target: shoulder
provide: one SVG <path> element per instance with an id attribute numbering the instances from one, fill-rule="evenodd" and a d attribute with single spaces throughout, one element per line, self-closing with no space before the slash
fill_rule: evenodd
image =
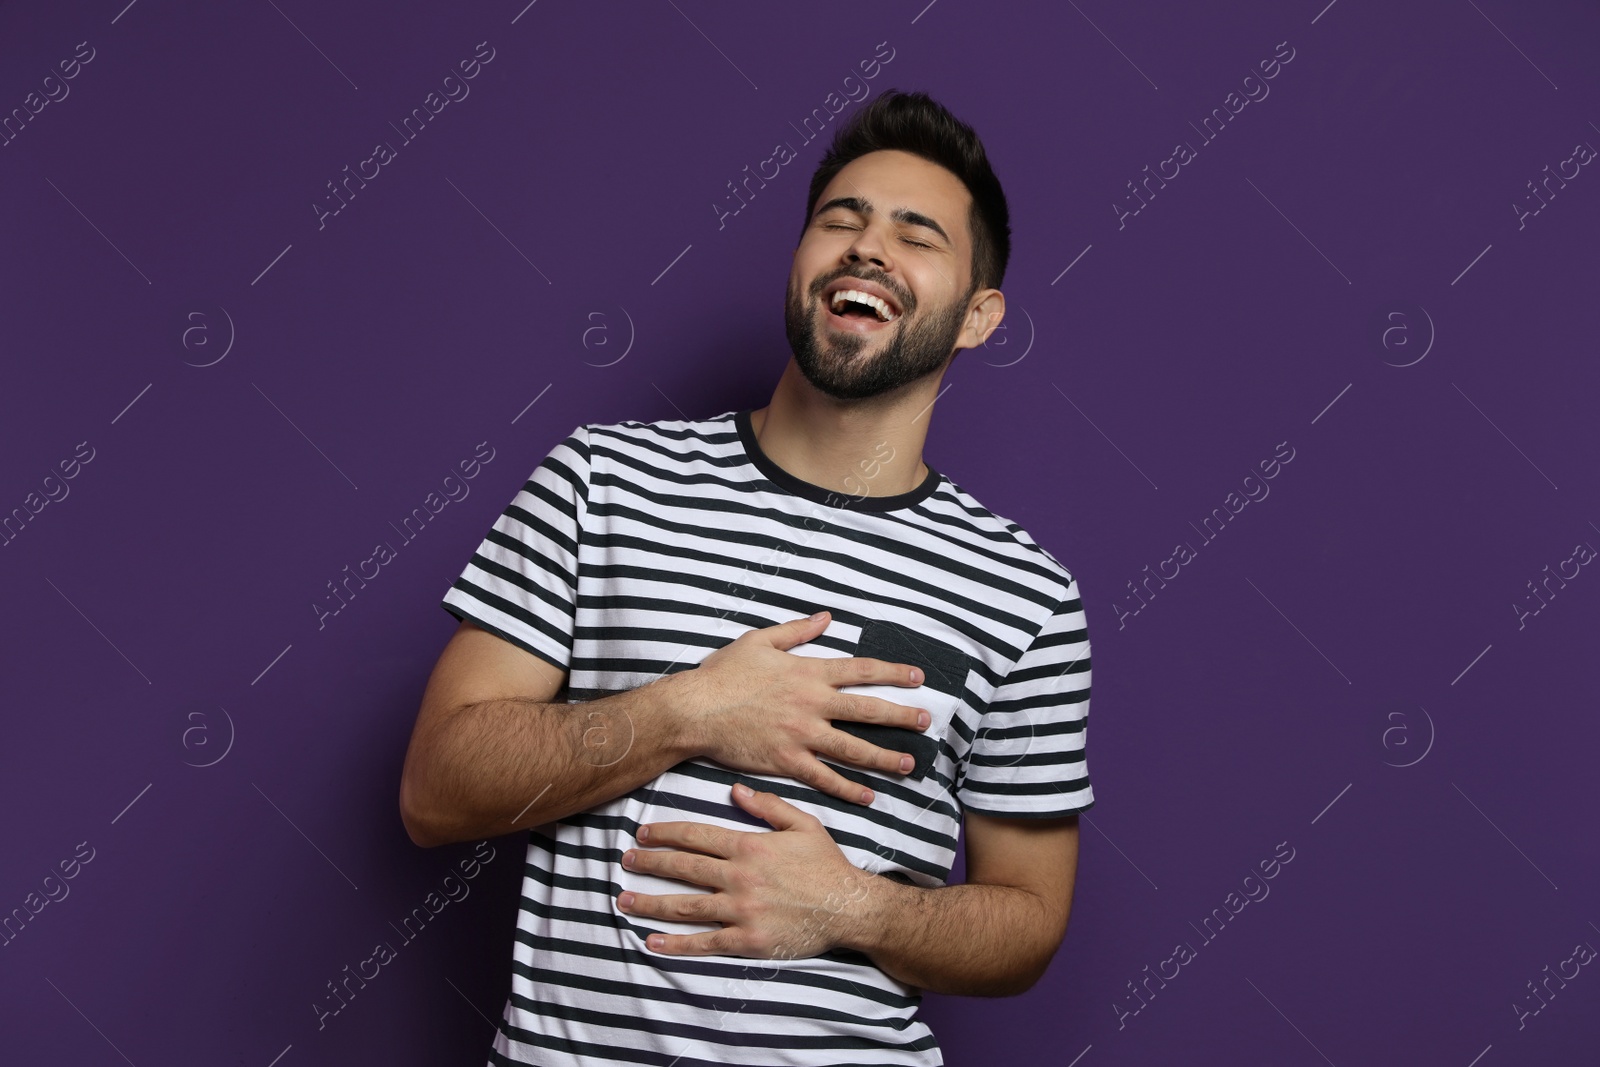
<path id="1" fill-rule="evenodd" d="M 586 423 L 573 430 L 573 434 L 594 457 L 656 463 L 668 458 L 682 458 L 697 452 L 725 453 L 736 445 L 738 437 L 733 410 L 720 415 L 699 419 L 630 420 Z"/>
<path id="2" fill-rule="evenodd" d="M 731 435 L 735 435 L 734 412 L 730 411 L 722 414 L 700 419 L 666 419 L 649 421 L 629 420 L 607 423 L 586 423 L 573 430 L 574 434 L 583 434 L 593 443 L 635 444 L 664 443 L 726 439 Z"/>
<path id="3" fill-rule="evenodd" d="M 588 477 L 599 481 L 691 478 L 707 471 L 719 471 L 736 463 L 740 445 L 733 411 L 702 419 L 631 420 L 584 423 L 573 429 L 563 444 L 580 456 Z"/>
<path id="4" fill-rule="evenodd" d="M 1039 589 L 1050 591 L 1060 602 L 1076 597 L 1075 579 L 1071 571 L 1053 554 L 1038 543 L 1031 534 L 1018 523 L 987 508 L 969 492 L 947 475 L 943 475 L 941 485 L 925 504 L 931 518 L 981 545 L 986 554 L 997 556 L 1012 569 L 1031 579 Z"/>

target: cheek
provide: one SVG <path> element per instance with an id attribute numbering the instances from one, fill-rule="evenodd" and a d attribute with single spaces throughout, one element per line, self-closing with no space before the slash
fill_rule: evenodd
<path id="1" fill-rule="evenodd" d="M 797 247 L 793 262 L 795 271 L 803 280 L 817 277 L 827 265 L 836 263 L 843 253 L 842 247 L 836 247 L 837 242 L 809 237 Z"/>

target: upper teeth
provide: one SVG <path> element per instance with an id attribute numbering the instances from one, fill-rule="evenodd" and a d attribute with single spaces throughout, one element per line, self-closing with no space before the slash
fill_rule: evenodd
<path id="1" fill-rule="evenodd" d="M 850 289 L 835 290 L 831 295 L 831 305 L 836 311 L 844 300 L 853 300 L 873 308 L 881 321 L 891 321 L 894 317 L 894 313 L 888 304 L 880 298 L 858 290 Z"/>

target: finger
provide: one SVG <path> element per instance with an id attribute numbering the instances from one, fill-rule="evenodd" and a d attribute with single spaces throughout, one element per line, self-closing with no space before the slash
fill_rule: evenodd
<path id="1" fill-rule="evenodd" d="M 830 728 L 819 743 L 819 751 L 848 764 L 887 773 L 907 774 L 914 769 L 915 759 L 908 754 L 874 745 L 842 730 Z"/>
<path id="2" fill-rule="evenodd" d="M 887 684 L 916 687 L 924 682 L 923 672 L 913 665 L 874 658 L 845 656 L 837 657 L 819 658 L 817 662 L 826 673 L 829 683 L 836 686 L 856 684 Z"/>
<path id="3" fill-rule="evenodd" d="M 636 835 L 638 841 L 654 846 L 665 846 L 694 849 L 699 852 L 722 858 L 730 856 L 735 845 L 734 838 L 744 832 L 702 823 L 676 821 L 647 824 L 639 826 Z"/>
<path id="4" fill-rule="evenodd" d="M 836 693 L 834 699 L 825 706 L 829 718 L 894 726 L 920 731 L 925 730 L 931 722 L 931 713 L 925 708 L 900 704 L 885 699 L 857 694 Z"/>
<path id="5" fill-rule="evenodd" d="M 774 648 L 785 650 L 819 636 L 831 622 L 831 615 L 824 610 L 810 617 L 804 617 L 774 626 L 761 628 L 751 632 L 761 636 Z"/>
<path id="6" fill-rule="evenodd" d="M 815 817 L 789 803 L 775 793 L 753 790 L 742 783 L 737 783 L 732 790 L 735 802 L 748 811 L 762 818 L 778 830 L 811 829 L 818 821 Z"/>
<path id="7" fill-rule="evenodd" d="M 727 861 L 697 854 L 671 850 L 629 849 L 622 857 L 623 866 L 632 871 L 651 874 L 713 888 L 727 888 L 726 868 Z"/>
<path id="8" fill-rule="evenodd" d="M 629 914 L 681 921 L 726 922 L 725 897 L 718 893 L 658 895 L 630 892 L 620 893 L 618 900 L 619 909 Z"/>
<path id="9" fill-rule="evenodd" d="M 693 934 L 663 934 L 655 933 L 648 936 L 646 943 L 649 948 L 664 954 L 681 955 L 709 955 L 714 954 L 739 956 L 746 954 L 738 950 L 737 929 L 730 926 L 719 930 Z"/>
<path id="10" fill-rule="evenodd" d="M 844 777 L 836 770 L 813 757 L 800 757 L 799 763 L 791 763 L 784 772 L 790 777 L 838 799 L 862 805 L 869 805 L 874 797 L 873 791 Z"/>

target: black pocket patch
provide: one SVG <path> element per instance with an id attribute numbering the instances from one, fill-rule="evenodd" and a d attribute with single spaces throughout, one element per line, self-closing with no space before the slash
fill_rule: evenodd
<path id="1" fill-rule="evenodd" d="M 883 620 L 870 620 L 864 625 L 854 656 L 918 666 L 924 674 L 924 687 L 958 699 L 964 694 L 969 661 L 961 651 L 938 640 L 899 624 Z M 833 720 L 833 726 L 882 748 L 908 753 L 914 757 L 915 765 L 908 777 L 920 781 L 932 766 L 939 748 L 939 738 L 912 729 L 846 720 Z"/>
<path id="2" fill-rule="evenodd" d="M 883 620 L 870 620 L 863 628 L 855 655 L 908 664 L 922 669 L 925 676 L 924 685 L 958 699 L 964 694 L 969 665 L 968 657 L 958 649 L 910 628 Z"/>

